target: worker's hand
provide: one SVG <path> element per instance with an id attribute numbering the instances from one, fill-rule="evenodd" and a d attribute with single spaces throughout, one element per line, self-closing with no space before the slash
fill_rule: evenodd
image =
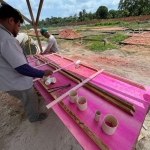
<path id="1" fill-rule="evenodd" d="M 44 70 L 44 76 L 48 76 L 53 74 L 54 73 L 50 70 Z"/>

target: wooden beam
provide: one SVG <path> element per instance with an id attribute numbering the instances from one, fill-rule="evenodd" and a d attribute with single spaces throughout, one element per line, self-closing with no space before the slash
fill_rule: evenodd
<path id="1" fill-rule="evenodd" d="M 71 110 L 61 101 L 60 103 L 59 101 L 59 104 L 72 118 L 77 124 L 93 141 L 101 150 L 108 150 L 110 149 L 105 143 L 104 144 L 102 140 L 101 142 L 101 139 L 93 133 L 91 129 L 86 126 Z M 55 93 L 49 93 L 49 89 L 40 79 L 39 82 L 50 95 L 56 100 L 58 97 Z M 77 83 L 81 81 L 75 81 L 76 79 L 74 80 L 73 78 L 73 82 L 74 81 Z M 72 80 L 72 78 L 70 78 L 72 76 L 68 75 L 70 76 L 66 76 L 68 77 Z"/>
<path id="2" fill-rule="evenodd" d="M 41 53 L 42 51 L 43 53 L 41 44 L 38 34 L 37 27 L 35 23 L 34 18 L 31 7 L 29 0 L 26 0 L 30 14 L 32 21 L 33 25 L 36 35 L 40 49 Z"/>
<path id="3" fill-rule="evenodd" d="M 103 72 L 105 70 L 102 69 L 100 70 L 94 74 L 92 75 L 88 78 L 84 80 L 80 83 L 65 93 L 58 98 L 54 101 L 53 101 L 47 105 L 46 104 L 47 109 L 49 109 L 54 106 L 54 105 L 58 103 L 67 96 L 68 96 L 70 91 L 72 90 L 76 90 L 92 79 L 98 75 L 99 74 Z"/>
<path id="4" fill-rule="evenodd" d="M 32 24 L 32 21 L 26 17 L 22 14 L 21 14 L 24 20 L 25 20 L 31 24 Z M 0 0 L 1 3 L 4 4 L 9 5 L 9 4 L 2 0 Z"/>
<path id="5" fill-rule="evenodd" d="M 36 19 L 36 27 L 38 24 L 39 18 L 41 11 L 41 10 L 43 3 L 44 0 L 40 0 L 38 11 Z"/>
<path id="6" fill-rule="evenodd" d="M 23 15 L 22 15 L 24 20 L 25 20 L 32 25 L 33 25 L 31 20 L 30 20 L 26 17 Z"/>
<path id="7" fill-rule="evenodd" d="M 133 109 L 135 112 L 135 110 L 134 106 L 126 101 L 123 100 L 117 97 L 106 91 L 105 91 L 102 89 L 96 86 L 89 83 L 87 84 L 88 83 L 84 84 L 84 88 L 85 87 L 91 91 L 99 96 L 104 98 L 106 100 L 119 108 L 132 116 L 134 116 L 134 114 Z"/>

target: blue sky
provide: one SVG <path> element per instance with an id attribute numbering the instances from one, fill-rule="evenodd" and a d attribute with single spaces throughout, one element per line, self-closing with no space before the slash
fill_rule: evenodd
<path id="1" fill-rule="evenodd" d="M 84 9 L 87 11 L 85 12 L 90 12 L 90 10 L 93 14 L 96 11 L 99 6 L 106 6 L 110 11 L 110 9 L 114 9 L 117 10 L 118 6 L 120 0 L 44 0 L 43 5 L 41 12 L 40 19 L 51 18 L 51 16 L 56 17 L 68 17 L 72 15 L 77 14 L 78 16 L 79 11 L 83 10 Z M 20 10 L 22 13 L 24 15 L 30 19 L 30 17 L 26 2 L 26 0 L 3 0 L 12 6 Z M 30 1 L 34 16 L 35 19 L 38 10 L 38 7 L 40 0 L 30 0 Z"/>

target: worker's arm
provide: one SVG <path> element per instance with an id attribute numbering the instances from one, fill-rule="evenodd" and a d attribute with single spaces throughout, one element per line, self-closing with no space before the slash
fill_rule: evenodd
<path id="1" fill-rule="evenodd" d="M 47 76 L 53 73 L 51 72 L 53 71 L 48 70 L 44 70 L 44 71 L 36 69 L 32 67 L 27 64 L 25 64 L 20 66 L 14 69 L 16 70 L 16 71 L 21 74 L 26 76 L 33 77 L 42 78 L 43 76 Z"/>
<path id="2" fill-rule="evenodd" d="M 51 49 L 54 43 L 53 41 L 50 41 L 47 46 L 43 53 L 42 54 L 50 53 L 51 51 Z"/>

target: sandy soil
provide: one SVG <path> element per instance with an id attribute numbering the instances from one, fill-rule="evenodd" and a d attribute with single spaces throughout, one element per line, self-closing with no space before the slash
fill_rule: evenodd
<path id="1" fill-rule="evenodd" d="M 47 104 L 40 95 L 40 107 L 41 111 L 47 112 L 49 114 L 47 119 L 44 121 L 31 124 L 27 119 L 25 115 L 20 101 L 8 95 L 1 92 L 0 95 L 1 102 L 0 105 L 0 150 L 62 150 L 80 150 L 82 149 L 76 140 L 52 110 L 46 110 L 45 105 Z M 150 60 L 150 48 L 141 46 L 132 46 L 132 45 L 120 47 L 120 49 L 109 50 L 102 52 L 94 52 L 86 50 L 82 44 L 78 43 L 73 43 L 69 41 L 64 41 L 59 44 L 61 54 L 75 60 L 80 59 L 85 63 L 89 64 L 97 68 L 102 68 L 111 72 L 127 78 L 145 85 L 150 85 L 150 78 L 149 80 L 150 70 L 149 64 Z M 150 113 L 148 113 L 145 120 L 144 124 L 148 127 L 146 131 L 143 127 L 140 134 L 140 138 L 142 138 L 136 145 L 137 150 L 150 150 Z"/>

